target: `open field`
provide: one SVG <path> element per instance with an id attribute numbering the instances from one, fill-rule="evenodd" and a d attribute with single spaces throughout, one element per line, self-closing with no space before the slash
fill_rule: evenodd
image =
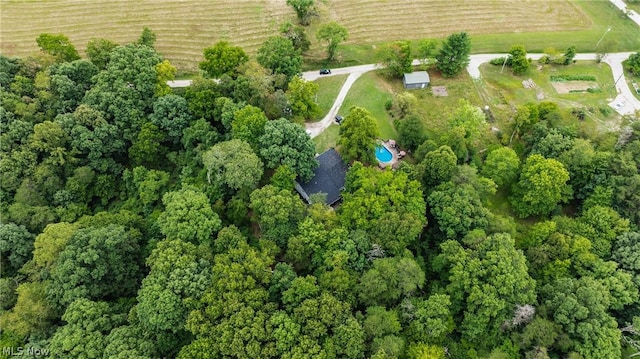
<path id="1" fill-rule="evenodd" d="M 313 64 L 324 57 L 324 50 L 313 35 L 319 23 L 328 20 L 335 20 L 345 25 L 350 33 L 348 42 L 339 48 L 339 57 L 344 65 L 372 62 L 372 45 L 399 39 L 442 38 L 455 31 L 467 31 L 472 35 L 473 52 L 506 51 L 514 43 L 524 43 L 531 52 L 551 45 L 560 48 L 576 45 L 579 51 L 591 50 L 609 24 L 613 27 L 606 40 L 617 39 L 609 42 L 610 51 L 640 49 L 640 30 L 631 20 L 619 18 L 619 11 L 612 9 L 608 1 L 558 0 L 479 0 L 475 1 L 451 0 L 327 0 L 320 7 L 320 19 L 315 19 L 309 30 L 312 46 L 307 61 Z M 82 53 L 90 38 L 103 37 L 122 43 L 135 40 L 144 26 L 149 26 L 157 35 L 156 48 L 182 72 L 195 71 L 202 56 L 202 48 L 224 39 L 242 47 L 252 55 L 268 36 L 277 34 L 278 24 L 296 17 L 284 0 L 186 0 L 182 1 L 160 0 L 33 0 L 0 0 L 0 52 L 8 56 L 25 56 L 38 50 L 34 39 L 42 32 L 65 33 Z"/>
<path id="2" fill-rule="evenodd" d="M 508 67 L 500 74 L 501 67 L 485 64 L 480 67 L 483 80 L 481 89 L 489 99 L 489 103 L 499 119 L 510 116 L 513 106 L 538 101 L 537 94 L 542 92 L 545 101 L 551 101 L 556 103 L 569 113 L 573 108 L 584 108 L 588 110 L 586 120 L 581 122 L 575 121 L 579 126 L 581 130 L 594 134 L 598 132 L 605 132 L 616 129 L 618 124 L 617 116 L 608 105 L 609 101 L 616 96 L 616 92 L 611 71 L 608 65 L 604 63 L 597 64 L 593 61 L 580 61 L 575 64 L 567 66 L 546 65 L 540 68 L 534 61 L 527 74 L 518 76 L 512 74 Z M 595 76 L 598 87 L 603 92 L 593 93 L 586 92 L 559 94 L 553 86 L 550 80 L 551 75 Z M 531 78 L 536 85 L 534 89 L 524 89 L 522 81 Z"/>
<path id="3" fill-rule="evenodd" d="M 321 77 L 314 81 L 319 87 L 317 95 L 317 102 L 321 110 L 320 115 L 314 120 L 320 120 L 325 117 L 331 108 L 336 98 L 348 76 L 349 75 L 334 75 L 336 76 Z"/>
<path id="4" fill-rule="evenodd" d="M 356 106 L 363 107 L 369 111 L 377 121 L 382 139 L 397 138 L 397 132 L 385 108 L 385 103 L 392 98 L 392 89 L 382 76 L 378 75 L 375 71 L 371 71 L 362 75 L 354 84 L 349 91 L 339 111 L 339 115 L 347 116 L 351 107 Z"/>

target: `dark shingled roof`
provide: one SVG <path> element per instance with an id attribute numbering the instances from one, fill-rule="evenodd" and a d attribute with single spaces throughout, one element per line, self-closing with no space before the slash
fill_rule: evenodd
<path id="1" fill-rule="evenodd" d="M 309 203 L 311 194 L 322 193 L 327 193 L 326 203 L 332 205 L 340 199 L 340 193 L 344 186 L 346 174 L 348 167 L 343 161 L 341 157 L 335 149 L 331 148 L 317 157 L 319 164 L 315 171 L 312 179 L 306 183 L 300 183 L 299 178 L 295 185 L 296 189 L 305 200 Z"/>

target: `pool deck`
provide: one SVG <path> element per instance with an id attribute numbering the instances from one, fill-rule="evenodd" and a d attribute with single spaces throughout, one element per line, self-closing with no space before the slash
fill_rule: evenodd
<path id="1" fill-rule="evenodd" d="M 392 155 L 392 159 L 387 162 L 382 162 L 378 160 L 379 167 L 383 169 L 387 167 L 396 168 L 399 162 L 402 157 L 400 155 L 400 151 L 397 146 L 393 147 L 390 143 L 390 140 L 378 140 L 377 144 L 385 147 Z"/>

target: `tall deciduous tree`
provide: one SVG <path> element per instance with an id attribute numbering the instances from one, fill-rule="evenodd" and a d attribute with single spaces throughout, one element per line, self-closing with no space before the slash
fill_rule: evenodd
<path id="1" fill-rule="evenodd" d="M 138 284 L 140 270 L 139 247 L 140 233 L 135 231 L 126 231 L 123 226 L 111 224 L 103 227 L 81 229 L 75 232 L 60 254 L 52 271 L 52 283 L 48 290 L 50 298 L 55 302 L 65 306 L 80 298 L 86 298 L 91 300 L 114 299 L 124 296 L 131 296 Z"/>
<path id="2" fill-rule="evenodd" d="M 58 62 L 68 62 L 80 59 L 80 57 L 76 49 L 67 37 L 62 34 L 52 34 L 44 33 L 39 35 L 36 41 L 41 50 L 46 53 L 55 57 Z"/>
<path id="3" fill-rule="evenodd" d="M 257 151 L 259 138 L 264 134 L 264 127 L 268 120 L 263 111 L 259 108 L 249 105 L 248 105 L 234 112 L 231 124 L 231 135 L 233 139 L 242 140 L 250 144 L 253 149 Z"/>
<path id="4" fill-rule="evenodd" d="M 175 95 L 167 95 L 157 98 L 153 105 L 153 112 L 149 117 L 152 123 L 167 134 L 167 139 L 175 144 L 179 143 L 184 131 L 189 125 L 192 119 L 187 102 L 183 97 Z"/>
<path id="5" fill-rule="evenodd" d="M 640 52 L 636 52 L 638 53 L 631 54 L 628 58 L 625 64 L 625 68 L 634 75 L 636 76 L 640 76 Z"/>
<path id="6" fill-rule="evenodd" d="M 299 51 L 295 49 L 291 41 L 281 36 L 272 36 L 267 39 L 259 49 L 257 55 L 257 61 L 264 67 L 270 70 L 275 74 L 284 74 L 289 79 L 301 72 L 302 58 Z"/>
<path id="7" fill-rule="evenodd" d="M 448 284 L 446 288 L 451 300 L 454 317 L 459 323 L 459 329 L 465 339 L 479 347 L 489 348 L 496 343 L 501 334 L 501 326 L 512 317 L 516 305 L 533 304 L 536 297 L 534 280 L 529 276 L 526 259 L 522 252 L 515 249 L 515 241 L 507 234 L 496 234 L 486 238 L 473 249 L 465 249 L 458 241 L 450 240 L 441 244 L 442 252 L 434 262 L 434 269 L 443 274 Z"/>
<path id="8" fill-rule="evenodd" d="M 2 262 L 3 266 L 1 276 L 6 277 L 13 276 L 26 262 L 30 257 L 33 251 L 34 245 L 34 235 L 30 233 L 24 226 L 19 226 L 13 223 L 0 223 L 0 254 L 2 257 Z"/>
<path id="9" fill-rule="evenodd" d="M 203 162 L 207 172 L 209 182 L 214 180 L 219 181 L 224 184 L 235 190 L 244 189 L 253 189 L 263 175 L 263 164 L 247 143 L 242 140 L 232 140 L 218 143 L 209 150 L 203 153 Z"/>
<path id="10" fill-rule="evenodd" d="M 287 0 L 287 5 L 291 6 L 295 12 L 301 25 L 305 26 L 309 25 L 309 21 L 311 16 L 316 15 L 315 10 L 316 0 Z"/>
<path id="11" fill-rule="evenodd" d="M 456 170 L 457 157 L 449 146 L 440 146 L 440 147 L 426 154 L 420 165 L 422 167 L 423 175 L 423 182 L 426 188 L 430 189 L 442 183 L 449 181 L 455 172 Z"/>
<path id="12" fill-rule="evenodd" d="M 286 246 L 286 240 L 290 237 L 295 234 L 298 223 L 304 216 L 305 205 L 298 195 L 289 190 L 278 189 L 270 184 L 252 192 L 250 196 L 250 205 L 253 211 L 254 217 L 254 221 L 258 223 L 264 237 L 274 241 L 283 248 Z"/>
<path id="13" fill-rule="evenodd" d="M 313 119 L 319 115 L 321 111 L 315 99 L 319 88 L 318 84 L 314 82 L 305 80 L 299 76 L 295 76 L 289 83 L 286 95 L 289 102 L 289 105 L 295 118 L 302 120 L 309 120 Z"/>
<path id="14" fill-rule="evenodd" d="M 471 47 L 470 39 L 465 32 L 449 35 L 446 41 L 443 42 L 442 47 L 436 58 L 437 62 L 435 67 L 446 77 L 452 77 L 464 70 L 469 63 Z"/>
<path id="15" fill-rule="evenodd" d="M 154 334 L 165 331 L 175 333 L 183 331 L 188 312 L 187 301 L 198 301 L 210 283 L 210 264 L 197 250 L 195 245 L 178 240 L 164 240 L 159 243 L 146 261 L 151 271 L 142 282 L 142 286 L 138 293 L 138 302 L 135 312 L 142 328 Z"/>
<path id="16" fill-rule="evenodd" d="M 157 222 L 162 232 L 167 238 L 188 241 L 198 244 L 202 243 L 209 244 L 213 236 L 221 227 L 221 221 L 216 213 L 212 209 L 206 194 L 198 190 L 191 188 L 186 188 L 181 190 L 167 193 L 163 196 L 163 203 L 166 207 L 164 212 L 159 217 Z"/>
<path id="17" fill-rule="evenodd" d="M 225 41 L 219 41 L 214 46 L 205 48 L 204 51 L 204 56 L 205 60 L 198 65 L 209 77 L 218 78 L 224 74 L 233 75 L 239 66 L 247 62 L 249 58 L 241 47 L 233 46 L 229 43 Z"/>
<path id="18" fill-rule="evenodd" d="M 86 51 L 87 55 L 92 63 L 100 70 L 104 70 L 106 67 L 110 59 L 110 54 L 112 50 L 116 48 L 118 44 L 112 41 L 105 39 L 98 38 L 94 38 L 89 41 L 87 45 Z"/>
<path id="19" fill-rule="evenodd" d="M 460 185 L 448 182 L 439 186 L 429 195 L 428 200 L 431 213 L 435 218 L 438 224 L 439 229 L 450 239 L 462 238 L 470 231 L 474 229 L 485 229 L 488 225 L 488 219 L 489 212 L 482 204 L 479 196 L 475 189 L 469 185 Z"/>
<path id="20" fill-rule="evenodd" d="M 353 161 L 357 160 L 367 164 L 375 162 L 375 140 L 380 136 L 377 123 L 369 111 L 361 107 L 353 107 L 343 121 L 340 127 L 340 138 L 338 143 L 340 146 L 340 152 L 346 161 Z"/>
<path id="21" fill-rule="evenodd" d="M 533 215 L 546 215 L 553 211 L 559 202 L 563 202 L 568 200 L 571 194 L 571 188 L 566 184 L 569 179 L 569 175 L 563 164 L 554 159 L 547 159 L 539 155 L 535 154 L 528 157 L 523 167 L 519 180 L 514 186 L 514 193 L 511 199 L 513 207 L 518 215 L 523 218 Z"/>
<path id="22" fill-rule="evenodd" d="M 399 254 L 411 243 L 417 239 L 427 221 L 425 215 L 426 205 L 423 199 L 419 183 L 413 180 L 409 180 L 405 172 L 380 171 L 362 166 L 359 162 L 352 166 L 347 175 L 347 181 L 343 195 L 343 204 L 340 209 L 339 216 L 341 222 L 345 227 L 356 230 L 363 230 L 369 235 L 371 242 L 392 253 Z"/>
<path id="23" fill-rule="evenodd" d="M 383 71 L 389 76 L 396 77 L 402 77 L 404 73 L 408 73 L 412 72 L 412 56 L 411 41 L 395 41 L 393 43 L 380 47 L 378 51 L 377 56 L 380 62 L 384 67 Z"/>
<path id="24" fill-rule="evenodd" d="M 510 186 L 517 177 L 520 164 L 520 160 L 515 152 L 511 148 L 505 147 L 501 147 L 489 153 L 482 168 L 481 174 L 493 180 L 497 186 L 501 187 L 504 186 Z"/>
<path id="25" fill-rule="evenodd" d="M 327 43 L 327 52 L 328 60 L 333 60 L 335 55 L 336 50 L 338 45 L 348 39 L 348 32 L 346 28 L 334 21 L 332 21 L 321 25 L 317 31 L 316 36 L 317 39 L 326 43 Z"/>
<path id="26" fill-rule="evenodd" d="M 280 33 L 291 41 L 295 49 L 300 51 L 301 53 L 305 53 L 309 48 L 311 44 L 306 34 L 304 27 L 297 25 L 293 25 L 289 20 L 280 26 Z"/>
<path id="27" fill-rule="evenodd" d="M 265 126 L 264 134 L 259 138 L 260 148 L 260 155 L 264 160 L 267 167 L 274 169 L 282 165 L 286 165 L 296 173 L 303 181 L 307 181 L 313 177 L 314 169 L 319 165 L 315 157 L 315 145 L 303 127 L 284 119 L 280 119 L 268 122 Z"/>
<path id="28" fill-rule="evenodd" d="M 127 45 L 115 48 L 111 53 L 110 60 L 106 70 L 99 73 L 95 78 L 95 85 L 87 92 L 84 102 L 97 110 L 102 111 L 107 122 L 115 124 L 120 132 L 115 138 L 123 138 L 130 141 L 134 139 L 145 120 L 145 115 L 151 111 L 157 80 L 156 65 L 162 61 L 160 57 L 151 47 L 135 45 Z"/>
<path id="29" fill-rule="evenodd" d="M 157 38 L 156 34 L 148 27 L 145 26 L 140 36 L 137 41 L 137 44 L 150 47 L 153 48 Z"/>
<path id="30" fill-rule="evenodd" d="M 513 70 L 514 74 L 518 75 L 523 74 L 527 72 L 529 68 L 529 62 L 527 58 L 527 54 L 525 49 L 523 45 L 513 45 L 509 53 L 510 57 L 509 59 L 511 66 Z"/>
<path id="31" fill-rule="evenodd" d="M 424 120 L 416 114 L 410 114 L 405 118 L 398 121 L 396 126 L 399 134 L 399 143 L 404 147 L 412 151 L 414 151 L 426 140 Z"/>
<path id="32" fill-rule="evenodd" d="M 411 258 L 392 257 L 390 258 L 383 258 L 374 260 L 372 268 L 365 272 L 360 279 L 358 290 L 360 302 L 368 306 L 377 305 L 391 305 L 395 304 L 402 298 L 409 295 L 418 290 L 424 285 L 425 275 L 415 260 Z"/>
<path id="33" fill-rule="evenodd" d="M 118 313 L 117 308 L 106 302 L 95 302 L 84 298 L 80 298 L 70 304 L 62 317 L 66 324 L 58 329 L 51 339 L 50 347 L 51 353 L 50 357 L 55 359 L 88 357 L 89 358 L 101 358 L 106 345 L 106 337 L 112 329 L 117 327 L 125 322 L 127 316 L 122 313 Z"/>

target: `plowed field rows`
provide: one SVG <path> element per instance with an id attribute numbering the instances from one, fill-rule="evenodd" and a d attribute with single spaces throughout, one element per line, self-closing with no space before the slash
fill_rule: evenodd
<path id="1" fill-rule="evenodd" d="M 287 19 L 294 19 L 294 13 L 286 4 L 285 0 L 27 0 L 0 0 L 0 51 L 7 56 L 25 56 L 38 50 L 34 39 L 41 33 L 65 33 L 82 53 L 90 38 L 100 37 L 123 43 L 135 40 L 144 26 L 150 27 L 157 35 L 156 48 L 183 72 L 195 69 L 202 56 L 202 49 L 222 39 L 228 40 L 252 54 L 267 37 L 277 33 L 278 24 Z M 333 19 L 345 25 L 351 34 L 348 43 L 359 44 L 401 39 L 413 39 L 429 37 L 443 37 L 453 32 L 463 30 L 473 34 L 579 30 L 591 27 L 591 20 L 571 0 L 328 0 L 321 8 L 322 20 Z"/>

